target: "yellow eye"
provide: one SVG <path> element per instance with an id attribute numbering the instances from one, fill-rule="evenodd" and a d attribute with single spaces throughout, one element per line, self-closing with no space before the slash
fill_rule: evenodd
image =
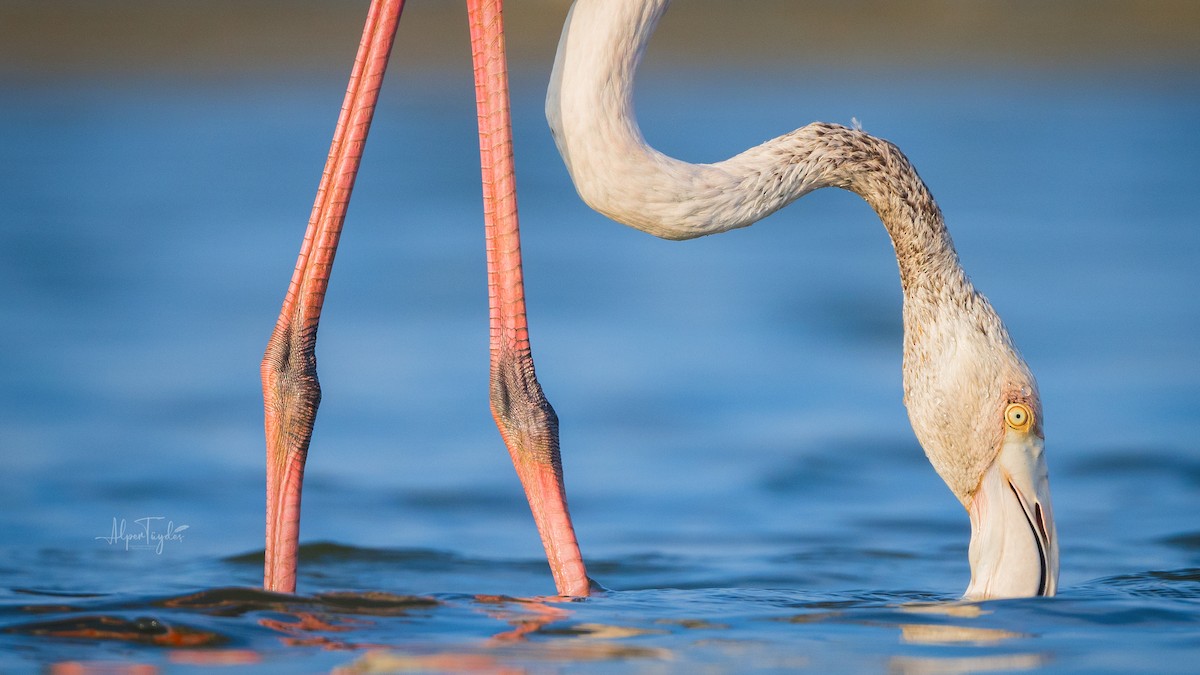
<path id="1" fill-rule="evenodd" d="M 1005 410 L 1005 420 L 1008 426 L 1015 430 L 1022 431 L 1026 430 L 1031 426 L 1033 419 L 1032 411 L 1025 403 L 1010 403 Z"/>

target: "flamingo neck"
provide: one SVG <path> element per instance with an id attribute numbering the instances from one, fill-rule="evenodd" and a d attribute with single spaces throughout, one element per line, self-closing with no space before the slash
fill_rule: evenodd
<path id="1" fill-rule="evenodd" d="M 768 141 L 721 162 L 694 165 L 664 155 L 646 144 L 633 113 L 632 95 L 636 67 L 669 0 L 576 0 L 563 28 L 547 100 L 547 116 L 557 144 L 580 195 L 591 207 L 615 220 L 666 239 L 688 239 L 747 226 L 818 188 L 836 187 L 856 192 L 875 210 L 893 240 L 904 298 L 904 390 L 913 428 L 936 469 L 961 499 L 968 500 L 981 472 L 995 455 L 986 449 L 964 451 L 958 440 L 978 433 L 947 423 L 947 402 L 968 401 L 979 411 L 992 402 L 977 399 L 995 394 L 988 382 L 1008 371 L 1026 373 L 999 318 L 966 277 L 937 204 L 910 162 L 896 146 L 859 130 L 816 122 Z M 955 373 L 972 373 L 957 380 Z"/>
<path id="2" fill-rule="evenodd" d="M 576 0 L 565 23 L 551 78 L 546 113 L 557 144 L 580 195 L 589 206 L 615 220 L 665 239 L 688 239 L 748 226 L 812 191 L 824 187 L 839 187 L 860 194 L 882 219 L 895 247 L 906 300 L 935 302 L 940 298 L 962 299 L 974 293 L 961 268 L 938 206 L 911 164 L 895 145 L 860 131 L 836 125 L 814 123 L 712 164 L 691 164 L 667 156 L 647 145 L 637 124 L 632 101 L 636 69 L 657 23 L 666 10 L 670 0 Z"/>

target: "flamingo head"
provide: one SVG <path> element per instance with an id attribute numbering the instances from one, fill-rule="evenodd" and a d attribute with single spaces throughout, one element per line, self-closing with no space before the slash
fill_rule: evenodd
<path id="1" fill-rule="evenodd" d="M 917 328 L 906 307 L 905 398 L 912 426 L 933 467 L 968 511 L 972 530 L 969 552 L 972 579 L 964 597 L 971 600 L 1055 595 L 1058 576 L 1058 546 L 1045 459 L 1042 408 L 1035 379 L 1009 338 L 1007 331 L 985 299 L 975 293 L 959 311 L 930 311 Z"/>

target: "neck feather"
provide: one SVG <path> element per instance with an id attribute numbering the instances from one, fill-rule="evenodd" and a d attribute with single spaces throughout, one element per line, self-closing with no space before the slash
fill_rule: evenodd
<path id="1" fill-rule="evenodd" d="M 907 158 L 891 143 L 843 126 L 815 123 L 766 142 L 719 163 L 693 165 L 667 156 L 647 145 L 637 125 L 632 102 L 634 75 L 649 39 L 670 0 L 576 0 L 561 37 L 547 101 L 547 118 L 579 194 L 591 207 L 617 221 L 666 239 L 688 239 L 748 226 L 810 192 L 823 187 L 839 187 L 860 194 L 879 215 L 894 244 L 906 301 L 936 300 L 949 294 L 959 301 L 974 293 L 962 270 L 937 204 Z"/>

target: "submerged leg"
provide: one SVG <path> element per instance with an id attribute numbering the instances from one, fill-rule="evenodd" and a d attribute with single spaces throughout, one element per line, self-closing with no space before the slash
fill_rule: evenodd
<path id="1" fill-rule="evenodd" d="M 267 499 L 264 589 L 286 593 L 295 591 L 301 494 L 304 466 L 321 392 L 316 374 L 315 341 L 323 300 L 344 219 L 404 0 L 373 0 L 370 9 L 300 254 L 283 305 L 261 365 L 267 451 Z"/>
<path id="2" fill-rule="evenodd" d="M 568 511 L 559 451 L 557 417 L 536 380 L 526 321 L 515 188 L 506 61 L 501 0 L 468 0 L 479 121 L 490 313 L 491 409 L 526 493 L 560 595 L 588 596 L 589 584 Z"/>

